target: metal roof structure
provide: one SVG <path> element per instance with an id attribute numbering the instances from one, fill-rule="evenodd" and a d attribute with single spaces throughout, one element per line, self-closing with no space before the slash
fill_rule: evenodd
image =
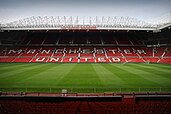
<path id="1" fill-rule="evenodd" d="M 1 23 L 0 25 L 0 29 L 1 31 L 6 30 L 147 30 L 158 31 L 169 26 L 171 26 L 171 13 L 169 13 L 169 14 L 161 18 L 156 21 L 148 22 L 142 21 L 134 18 L 128 17 L 116 17 L 118 16 L 112 17 L 69 17 L 63 16 L 65 17 L 58 17 L 60 16 L 54 17 L 55 16 L 47 17 L 48 16 L 40 17 L 42 16 L 34 17 L 36 16 L 26 18 L 11 22 L 7 23 Z"/>

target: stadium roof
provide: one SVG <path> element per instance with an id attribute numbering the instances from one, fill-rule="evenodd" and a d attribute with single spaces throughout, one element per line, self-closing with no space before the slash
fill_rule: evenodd
<path id="1" fill-rule="evenodd" d="M 171 19 L 170 13 L 156 20 L 148 21 L 160 16 L 170 11 L 171 1 L 169 0 L 142 0 L 144 1 L 136 0 L 47 0 L 1 0 L 0 5 L 0 28 L 3 32 L 3 30 L 48 30 L 53 29 L 57 30 L 62 29 L 82 29 L 113 30 L 159 30 L 166 27 L 170 25 Z"/>
<path id="2" fill-rule="evenodd" d="M 6 30 L 147 30 L 158 31 L 169 26 L 171 26 L 171 12 L 163 17 L 151 22 L 148 22 L 144 21 L 129 17 L 116 17 L 118 16 L 112 17 L 96 17 L 98 16 L 94 17 L 69 17 L 63 16 L 65 17 L 58 17 L 60 16 L 55 17 L 51 16 L 51 17 L 46 16 L 42 17 L 40 16 L 34 17 L 36 16 L 26 18 L 11 22 L 7 23 L 4 23 L 0 24 L 0 27 L 1 31 Z"/>

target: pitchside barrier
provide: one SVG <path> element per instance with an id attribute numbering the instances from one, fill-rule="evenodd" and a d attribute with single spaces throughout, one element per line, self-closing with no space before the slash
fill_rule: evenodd
<path id="1" fill-rule="evenodd" d="M 0 92 L 40 92 L 55 93 L 65 93 L 63 92 L 68 93 L 100 93 L 115 92 L 171 92 L 171 88 L 65 88 L 59 87 L 57 88 L 0 88 Z"/>

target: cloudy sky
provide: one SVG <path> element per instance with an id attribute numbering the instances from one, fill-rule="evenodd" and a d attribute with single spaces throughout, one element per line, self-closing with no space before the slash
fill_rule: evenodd
<path id="1" fill-rule="evenodd" d="M 171 0 L 0 0 L 0 16 L 1 22 L 3 21 L 7 21 L 7 22 L 23 18 L 34 16 L 77 16 L 81 17 L 86 16 L 128 16 L 136 18 L 142 20 L 148 20 L 162 16 L 171 12 Z"/>

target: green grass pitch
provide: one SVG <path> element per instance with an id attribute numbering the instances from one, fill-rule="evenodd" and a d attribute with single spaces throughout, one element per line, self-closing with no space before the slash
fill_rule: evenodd
<path id="1" fill-rule="evenodd" d="M 161 64 L 129 63 L 125 64 L 109 63 L 111 64 L 105 63 L 0 63 L 0 91 L 11 91 L 44 92 L 61 92 L 62 89 L 66 88 L 70 92 L 129 92 L 145 92 L 150 91 L 157 92 L 161 91 L 162 92 L 171 92 L 171 65 Z"/>

